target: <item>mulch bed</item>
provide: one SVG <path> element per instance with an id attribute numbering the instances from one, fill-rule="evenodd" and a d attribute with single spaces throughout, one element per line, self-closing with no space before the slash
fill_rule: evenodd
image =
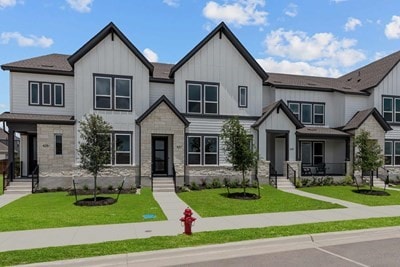
<path id="1" fill-rule="evenodd" d="M 250 193 L 236 192 L 234 193 L 230 193 L 226 195 L 229 198 L 244 200 L 255 200 L 261 198 L 256 194 Z"/>
<path id="2" fill-rule="evenodd" d="M 356 190 L 351 190 L 354 192 L 359 194 L 375 196 L 390 196 L 390 194 L 386 191 L 375 190 L 363 189 L 359 189 L 361 190 L 354 189 Z"/>
<path id="3" fill-rule="evenodd" d="M 78 206 L 100 206 L 111 205 L 117 202 L 117 200 L 113 198 L 109 197 L 97 197 L 95 202 L 94 199 L 95 198 L 87 198 L 80 200 L 78 200 L 77 202 L 73 203 Z"/>

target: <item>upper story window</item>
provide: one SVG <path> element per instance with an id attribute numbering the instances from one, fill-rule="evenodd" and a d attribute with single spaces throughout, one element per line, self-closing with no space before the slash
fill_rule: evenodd
<path id="1" fill-rule="evenodd" d="M 239 86 L 238 89 L 238 103 L 239 107 L 243 108 L 247 108 L 248 104 L 248 87 L 246 86 Z"/>
<path id="2" fill-rule="evenodd" d="M 324 125 L 325 123 L 325 103 L 303 102 L 288 101 L 288 106 L 289 108 L 292 112 L 303 124 L 307 124 Z"/>
<path id="3" fill-rule="evenodd" d="M 43 106 L 47 106 L 64 107 L 64 84 L 60 83 L 56 83 L 42 82 L 31 81 L 29 84 L 29 105 Z"/>
<path id="4" fill-rule="evenodd" d="M 219 84 L 204 83 L 192 82 L 187 82 L 187 112 L 193 114 L 219 114 Z"/>
<path id="5" fill-rule="evenodd" d="M 132 77 L 121 76 L 101 75 L 96 74 L 94 77 L 94 109 L 110 110 L 127 111 L 132 111 Z"/>
<path id="6" fill-rule="evenodd" d="M 384 151 L 385 166 L 386 165 L 400 165 L 400 140 L 385 140 Z"/>
<path id="7" fill-rule="evenodd" d="M 400 95 L 399 97 L 393 96 L 383 96 L 382 101 L 382 110 L 383 116 L 387 122 L 400 123 Z"/>

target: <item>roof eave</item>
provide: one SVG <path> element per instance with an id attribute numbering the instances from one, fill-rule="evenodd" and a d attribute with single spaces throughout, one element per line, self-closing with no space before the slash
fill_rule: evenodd
<path id="1" fill-rule="evenodd" d="M 67 71 L 46 69 L 28 68 L 19 67 L 5 66 L 4 65 L 0 67 L 5 71 L 7 70 L 11 72 L 31 73 L 40 74 L 63 75 L 61 76 L 74 76 L 74 72 L 72 71 Z"/>

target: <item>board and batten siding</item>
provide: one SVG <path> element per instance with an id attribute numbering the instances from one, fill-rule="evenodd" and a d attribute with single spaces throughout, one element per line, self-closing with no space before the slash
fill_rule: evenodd
<path id="1" fill-rule="evenodd" d="M 223 125 L 226 120 L 222 119 L 216 119 L 194 118 L 187 118 L 190 122 L 189 126 L 186 130 L 186 134 L 193 135 L 199 134 L 200 135 L 208 135 L 206 134 L 215 135 L 221 135 L 221 130 Z M 249 134 L 253 136 L 253 143 L 255 149 L 257 146 L 257 133 L 251 126 L 256 121 L 252 120 L 240 120 L 240 123 L 245 129 Z M 221 138 L 219 138 L 219 165 L 225 166 L 230 165 L 226 160 L 224 153 L 224 147 Z"/>
<path id="2" fill-rule="evenodd" d="M 351 95 L 347 94 L 346 96 L 345 94 L 345 123 L 346 123 L 359 111 L 365 110 L 371 107 L 368 104 L 369 101 L 367 96 L 357 95 Z"/>
<path id="3" fill-rule="evenodd" d="M 149 102 L 150 100 L 150 106 L 157 101 L 160 97 L 164 95 L 173 103 L 175 103 L 174 94 L 174 85 L 172 84 L 162 83 L 150 82 L 150 97 Z"/>
<path id="4" fill-rule="evenodd" d="M 206 44 L 179 69 L 175 72 L 175 105 L 181 112 L 186 113 L 186 81 L 212 82 L 220 84 L 219 93 L 219 111 L 221 115 L 261 116 L 262 106 L 262 80 L 259 76 L 236 49 L 223 33 L 219 39 L 219 34 L 217 34 Z M 248 86 L 248 108 L 242 108 L 238 107 L 238 86 Z"/>
<path id="5" fill-rule="evenodd" d="M 259 127 L 259 149 L 260 159 L 267 160 L 267 135 L 266 130 L 270 130 L 289 131 L 289 161 L 296 161 L 296 128 L 292 121 L 287 117 L 285 113 L 281 111 L 278 114 L 276 108 L 264 121 Z"/>
<path id="6" fill-rule="evenodd" d="M 143 64 L 125 45 L 115 34 L 113 41 L 110 34 L 108 35 L 77 62 L 74 67 L 75 71 L 76 105 L 75 116 L 77 120 L 81 120 L 86 113 L 97 113 L 103 116 L 104 119 L 112 125 L 114 131 L 129 131 L 133 132 L 131 149 L 134 150 L 132 162 L 137 162 L 136 157 L 137 153 L 135 121 L 149 106 L 149 71 Z M 117 75 L 132 76 L 132 112 L 118 111 L 114 111 L 94 110 L 94 87 L 93 74 Z M 75 143 L 79 145 L 79 134 Z"/>
<path id="7" fill-rule="evenodd" d="M 14 72 L 10 71 L 10 112 L 13 113 L 45 114 L 52 115 L 74 115 L 74 78 L 71 76 L 54 75 L 40 74 L 26 73 Z M 55 83 L 60 83 L 64 84 L 64 107 L 44 106 L 37 106 L 29 105 L 29 82 L 31 81 Z"/>
<path id="8" fill-rule="evenodd" d="M 282 89 L 276 89 L 275 97 L 276 97 L 275 101 L 283 100 L 287 104 L 288 100 L 289 101 L 316 102 L 325 103 L 325 127 L 338 127 L 343 126 L 343 119 L 339 119 L 335 118 L 338 116 L 341 118 L 343 118 L 344 114 L 342 114 L 344 109 L 344 101 L 340 101 L 340 95 L 338 96 L 331 92 L 325 92 L 309 90 Z"/>

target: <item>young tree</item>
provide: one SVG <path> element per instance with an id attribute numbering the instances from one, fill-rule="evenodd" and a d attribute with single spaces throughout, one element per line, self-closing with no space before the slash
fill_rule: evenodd
<path id="1" fill-rule="evenodd" d="M 80 157 L 80 167 L 86 170 L 92 174 L 94 178 L 94 201 L 96 201 L 97 181 L 98 173 L 106 167 L 106 164 L 110 164 L 110 133 L 112 129 L 111 125 L 102 119 L 104 118 L 97 114 L 88 114 L 90 115 L 85 115 L 84 120 L 80 121 L 80 127 L 79 131 L 82 140 L 79 144 L 78 152 Z"/>
<path id="2" fill-rule="evenodd" d="M 355 157 L 354 164 L 355 169 L 362 171 L 360 172 L 366 171 L 370 171 L 370 190 L 372 190 L 373 182 L 373 171 L 379 167 L 383 165 L 383 161 L 382 150 L 376 140 L 370 140 L 370 133 L 364 130 L 362 130 L 359 135 L 356 136 L 354 143 L 357 150 Z"/>
<path id="3" fill-rule="evenodd" d="M 257 151 L 253 151 L 250 145 L 252 141 L 244 128 L 240 123 L 237 117 L 234 117 L 224 122 L 221 133 L 221 138 L 223 141 L 226 154 L 226 158 L 228 162 L 232 164 L 235 171 L 242 171 L 242 178 L 243 194 L 246 195 L 246 184 L 245 173 L 255 167 L 257 163 L 258 155 Z"/>

